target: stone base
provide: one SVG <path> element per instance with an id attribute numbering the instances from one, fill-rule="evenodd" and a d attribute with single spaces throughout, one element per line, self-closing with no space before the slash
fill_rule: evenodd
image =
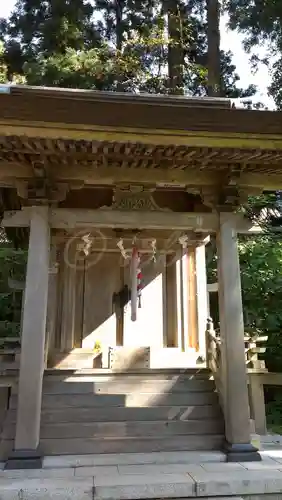
<path id="1" fill-rule="evenodd" d="M 226 442 L 225 446 L 225 450 L 224 450 L 226 454 L 227 462 L 257 462 L 262 460 L 261 456 L 257 448 L 255 448 L 251 443 L 243 444 L 231 444 Z"/>
<path id="2" fill-rule="evenodd" d="M 31 469 L 41 469 L 43 464 L 43 458 L 38 450 L 15 450 L 8 459 L 5 465 L 5 470 Z"/>

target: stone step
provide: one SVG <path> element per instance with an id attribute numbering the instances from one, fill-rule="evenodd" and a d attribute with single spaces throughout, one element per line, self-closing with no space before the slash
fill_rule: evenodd
<path id="1" fill-rule="evenodd" d="M 193 465 L 193 466 L 202 464 L 211 463 L 217 466 L 226 462 L 226 456 L 223 452 L 217 451 L 181 451 L 154 452 L 148 453 L 102 454 L 74 455 L 52 456 L 46 456 L 43 460 L 43 467 L 55 469 L 64 468 L 85 468 L 109 466 L 132 466 L 136 465 L 144 467 L 144 465 L 165 466 L 174 465 Z"/>
<path id="2" fill-rule="evenodd" d="M 218 405 L 203 405 L 201 406 L 180 406 L 144 407 L 139 408 L 133 407 L 112 407 L 110 411 L 106 408 L 96 407 L 98 408 L 84 408 L 76 407 L 47 409 L 43 409 L 42 414 L 42 424 L 50 423 L 71 422 L 75 423 L 92 422 L 127 422 L 140 420 L 145 421 L 154 421 L 181 420 L 185 421 L 191 419 L 216 419 L 221 418 L 221 412 Z M 16 410 L 9 410 L 9 422 L 16 422 Z"/>
<path id="3" fill-rule="evenodd" d="M 43 425 L 41 429 L 41 439 L 87 438 L 100 437 L 111 437 L 116 438 L 127 437 L 160 436 L 189 435 L 194 434 L 203 435 L 218 434 L 223 433 L 223 426 L 221 420 L 189 420 L 191 421 L 147 422 L 138 421 L 132 422 L 100 422 L 94 423 L 90 422 L 86 423 L 60 423 Z M 15 435 L 15 423 L 5 427 L 1 438 L 8 439 L 12 439 Z"/>
<path id="4" fill-rule="evenodd" d="M 128 394 L 136 392 L 141 393 L 163 393 L 204 392 L 215 391 L 215 385 L 213 380 L 191 380 L 187 379 L 178 381 L 164 380 L 141 380 L 137 377 L 136 380 L 117 379 L 107 380 L 107 379 L 95 382 L 75 380 L 76 381 L 71 380 L 66 382 L 46 381 L 43 387 L 43 395 L 78 394 Z"/>
<path id="5" fill-rule="evenodd" d="M 11 500 L 16 499 L 33 500 L 49 500 L 53 499 L 60 500 L 93 500 L 93 478 L 63 478 L 56 479 L 51 477 L 35 479 L 25 478 L 21 478 L 15 479 L 0 479 L 0 496 L 1 500 Z"/>
<path id="6" fill-rule="evenodd" d="M 114 479 L 103 476 L 96 478 L 74 477 L 60 478 L 36 475 L 35 478 L 21 477 L 10 479 L 0 479 L 0 490 L 1 500 L 8 500 L 24 498 L 26 500 L 48 500 L 52 499 L 61 500 L 92 500 L 96 498 L 100 500 L 110 500 L 117 499 L 121 500 L 136 499 L 147 499 L 149 500 L 159 498 L 168 499 L 184 498 L 188 500 L 195 499 L 195 492 L 198 485 L 188 474 L 165 474 L 154 477 L 150 476 L 146 481 L 146 476 L 130 477 L 122 476 Z M 213 500 L 243 500 L 243 497 L 235 495 L 229 496 L 212 496 Z M 209 500 L 211 497 L 201 496 L 202 500 Z M 256 499 L 261 498 L 263 500 L 264 496 L 256 495 Z M 273 487 L 269 490 L 276 492 L 278 489 Z M 278 497 L 276 494 L 273 499 Z"/>
<path id="7" fill-rule="evenodd" d="M 76 407 L 82 408 L 93 407 L 103 407 L 108 408 L 120 406 L 127 407 L 177 406 L 206 405 L 217 404 L 217 397 L 216 393 L 210 392 L 193 392 L 189 393 L 182 393 L 154 394 L 150 393 L 146 394 L 122 394 L 124 395 L 114 394 L 79 394 L 43 395 L 42 400 L 42 408 L 53 408 Z M 17 405 L 17 396 L 12 396 L 10 400 L 10 408 L 15 409 Z"/>

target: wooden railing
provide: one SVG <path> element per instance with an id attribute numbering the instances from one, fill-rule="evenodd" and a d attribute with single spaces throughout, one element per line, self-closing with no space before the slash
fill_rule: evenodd
<path id="1" fill-rule="evenodd" d="M 217 373 L 220 368 L 221 348 L 220 338 L 218 337 L 216 332 L 214 329 L 212 318 L 208 318 L 207 322 L 206 335 L 206 348 L 207 352 L 206 357 L 208 367 L 212 370 L 213 373 Z"/>
<path id="2" fill-rule="evenodd" d="M 258 359 L 258 354 L 264 354 L 266 350 L 266 347 L 260 347 L 257 345 L 267 342 L 268 336 L 251 335 L 245 334 L 245 348 L 246 362 L 247 368 L 252 370 L 267 371 L 265 365 L 265 361 Z"/>
<path id="3" fill-rule="evenodd" d="M 263 386 L 269 384 L 273 384 L 279 380 L 282 386 L 282 374 L 269 374 L 266 368 L 264 360 L 258 359 L 259 355 L 265 353 L 266 348 L 258 345 L 266 342 L 268 337 L 264 336 L 245 334 L 244 340 L 245 342 L 245 350 L 246 366 L 248 374 L 249 394 L 249 398 L 251 418 L 253 419 L 256 432 L 259 434 L 266 434 L 266 424 L 264 394 Z M 215 331 L 211 317 L 207 320 L 206 339 L 206 360 L 208 368 L 212 371 L 223 413 L 225 408 L 225 392 L 224 390 L 225 382 L 222 371 L 222 364 L 221 341 L 219 332 Z"/>
<path id="4" fill-rule="evenodd" d="M 224 413 L 225 406 L 224 387 L 224 382 L 222 374 L 222 365 L 221 342 L 220 337 L 214 328 L 212 319 L 208 318 L 207 322 L 206 335 L 206 360 L 207 366 L 212 372 L 215 382 L 217 391 L 219 396 L 220 404 Z"/>

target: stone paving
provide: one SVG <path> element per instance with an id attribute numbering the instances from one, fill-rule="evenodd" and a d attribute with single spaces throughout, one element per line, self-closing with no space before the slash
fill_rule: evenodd
<path id="1" fill-rule="evenodd" d="M 77 500 L 120 500 L 180 498 L 210 497 L 229 497 L 248 500 L 261 498 L 282 499 L 282 446 L 271 442 L 263 444 L 262 462 L 246 463 L 224 463 L 225 455 L 219 452 L 176 452 L 141 454 L 99 455 L 45 457 L 43 470 L 24 470 L 10 471 L 0 470 L 0 500 L 7 500 Z"/>

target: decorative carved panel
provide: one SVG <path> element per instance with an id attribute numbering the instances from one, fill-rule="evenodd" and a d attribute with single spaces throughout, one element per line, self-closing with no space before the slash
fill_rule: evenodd
<path id="1" fill-rule="evenodd" d="M 123 185 L 121 186 L 116 186 L 113 197 L 113 204 L 109 207 L 102 207 L 103 209 L 107 208 L 112 210 L 141 211 L 167 211 L 170 209 L 159 207 L 153 198 L 152 194 L 155 190 L 152 188 L 148 188 L 141 185 Z"/>

